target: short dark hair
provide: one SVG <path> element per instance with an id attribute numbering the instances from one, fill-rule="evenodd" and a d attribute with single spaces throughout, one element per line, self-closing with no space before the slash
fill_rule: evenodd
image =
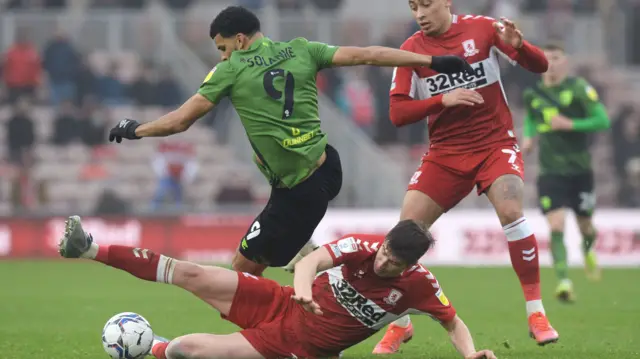
<path id="1" fill-rule="evenodd" d="M 229 6 L 220 12 L 211 23 L 210 28 L 210 36 L 213 40 L 219 33 L 222 37 L 227 38 L 233 36 L 239 33 L 249 36 L 251 36 L 260 31 L 260 21 L 254 13 L 247 9 L 241 6 Z"/>
<path id="2" fill-rule="evenodd" d="M 387 234 L 386 239 L 388 248 L 393 256 L 397 259 L 407 264 L 416 264 L 422 256 L 435 245 L 435 240 L 427 228 L 423 223 L 412 220 L 402 220 Z"/>
<path id="3" fill-rule="evenodd" d="M 546 51 L 557 51 L 566 52 L 565 49 L 564 45 L 559 41 L 551 41 L 547 43 L 541 48 Z"/>

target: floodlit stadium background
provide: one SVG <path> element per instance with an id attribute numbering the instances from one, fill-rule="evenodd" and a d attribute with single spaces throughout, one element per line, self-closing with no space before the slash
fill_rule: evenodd
<path id="1" fill-rule="evenodd" d="M 165 139 L 147 139 L 115 145 L 107 142 L 107 129 L 125 117 L 147 122 L 172 109 L 193 93 L 219 58 L 207 31 L 212 17 L 225 6 L 239 3 L 257 9 L 266 35 L 281 41 L 299 36 L 339 45 L 383 45 L 397 47 L 416 29 L 406 2 L 385 0 L 316 0 L 160 1 L 107 0 L 1 1 L 5 9 L 0 14 L 0 43 L 3 59 L 0 123 L 0 256 L 17 257 L 53 256 L 64 216 L 74 214 L 87 215 L 87 226 L 104 242 L 149 247 L 181 257 L 209 261 L 227 261 L 251 220 L 268 199 L 269 186 L 250 160 L 251 151 L 235 112 L 226 101 L 184 134 Z M 595 219 L 600 231 L 599 251 L 604 264 L 639 265 L 640 197 L 640 70 L 640 2 L 628 0 L 528 0 L 454 0 L 455 13 L 506 16 L 516 21 L 530 41 L 540 44 L 550 39 L 562 39 L 573 56 L 574 72 L 590 80 L 606 104 L 613 123 L 612 130 L 593 135 L 593 160 L 596 174 L 598 209 Z M 397 130 L 388 120 L 388 94 L 392 69 L 363 67 L 322 71 L 318 78 L 322 125 L 342 157 L 345 181 L 342 191 L 314 237 L 321 242 L 351 231 L 386 231 L 396 220 L 405 189 L 428 144 L 424 122 Z M 428 261 L 433 264 L 508 264 L 508 254 L 499 224 L 486 198 L 472 194 L 456 209 L 439 220 L 433 230 L 440 242 Z M 536 154 L 526 156 L 526 207 L 543 249 L 542 263 L 549 263 L 547 227 L 537 210 L 535 183 Z M 523 116 L 521 90 L 536 81 L 536 76 L 504 63 L 504 85 L 520 136 Z M 569 221 L 567 232 L 571 264 L 581 264 L 577 228 Z M 13 47 L 20 38 L 31 46 L 43 65 L 29 65 Z M 162 160 L 171 156 L 181 158 L 183 169 L 180 185 L 172 184 L 167 175 L 177 169 Z"/>

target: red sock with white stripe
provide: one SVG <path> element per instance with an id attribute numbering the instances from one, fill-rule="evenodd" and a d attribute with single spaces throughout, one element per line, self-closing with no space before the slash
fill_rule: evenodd
<path id="1" fill-rule="evenodd" d="M 123 270 L 143 280 L 152 281 L 171 284 L 176 261 L 172 258 L 157 254 L 149 250 L 131 247 L 115 245 L 103 246 L 93 243 L 91 248 L 82 257 L 92 259 L 100 262 L 115 268 Z"/>
<path id="2" fill-rule="evenodd" d="M 544 313 L 540 291 L 540 274 L 538 248 L 537 241 L 525 217 L 522 217 L 514 222 L 503 227 L 504 232 L 508 240 L 508 246 L 512 265 L 520 281 L 524 294 L 526 302 L 526 307 L 528 315 L 536 312 L 540 312 Z"/>

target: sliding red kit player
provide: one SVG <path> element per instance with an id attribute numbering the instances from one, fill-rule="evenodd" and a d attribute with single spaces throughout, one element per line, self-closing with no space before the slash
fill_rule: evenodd
<path id="1" fill-rule="evenodd" d="M 431 145 L 420 166 L 411 179 L 401 212 L 401 219 L 420 220 L 430 226 L 444 213 L 452 208 L 476 187 L 478 194 L 486 194 L 494 207 L 507 239 L 512 265 L 520 281 L 525 297 L 530 335 L 541 345 L 557 341 L 559 336 L 549 323 L 541 300 L 538 244 L 522 209 L 524 165 L 514 132 L 512 118 L 500 79 L 499 55 L 514 65 L 518 64 L 531 72 L 542 73 L 547 72 L 548 62 L 543 52 L 523 39 L 523 35 L 511 21 L 502 18 L 500 22 L 485 16 L 450 14 L 451 0 L 409 0 L 409 6 L 421 29 L 404 42 L 401 49 L 418 53 L 462 55 L 473 66 L 474 72 L 449 75 L 438 74 L 427 68 L 396 68 L 391 87 L 390 118 L 397 127 L 427 120 Z M 374 353 L 383 354 L 396 352 L 402 342 L 412 337 L 413 331 L 409 318 L 405 317 L 391 324 L 384 338 L 374 349 Z"/>

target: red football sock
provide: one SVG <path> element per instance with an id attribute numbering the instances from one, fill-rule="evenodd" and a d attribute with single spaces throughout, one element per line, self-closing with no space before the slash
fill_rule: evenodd
<path id="1" fill-rule="evenodd" d="M 153 346 L 151 351 L 154 357 L 155 357 L 159 359 L 167 359 L 167 357 L 165 353 L 167 348 L 169 344 L 168 342 L 166 343 L 162 342 L 164 343 L 157 343 L 157 344 Z"/>
<path id="2" fill-rule="evenodd" d="M 175 259 L 156 254 L 150 250 L 131 247 L 116 245 L 100 246 L 96 255 L 95 260 L 115 268 L 123 270 L 143 280 L 167 283 L 171 283 L 175 263 Z"/>
<path id="3" fill-rule="evenodd" d="M 526 301 L 533 301 L 541 299 L 540 288 L 540 272 L 537 240 L 524 217 L 504 227 L 503 228 L 508 240 L 508 246 L 512 265 L 521 283 Z"/>

